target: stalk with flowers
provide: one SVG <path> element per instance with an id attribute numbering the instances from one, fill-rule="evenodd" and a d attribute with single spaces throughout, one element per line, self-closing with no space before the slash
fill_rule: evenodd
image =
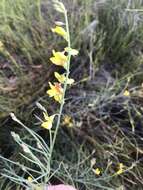
<path id="1" fill-rule="evenodd" d="M 16 184 L 18 184 L 23 187 L 27 190 L 42 190 L 47 188 L 46 184 L 50 181 L 48 180 L 55 174 L 51 173 L 51 163 L 52 155 L 61 120 L 63 109 L 65 102 L 65 98 L 66 92 L 68 85 L 74 84 L 74 79 L 69 78 L 70 72 L 70 68 L 71 56 L 76 56 L 79 52 L 76 50 L 71 48 L 70 36 L 68 18 L 67 11 L 63 3 L 57 0 L 53 0 L 54 8 L 59 12 L 64 15 L 65 23 L 61 22 L 56 22 L 56 27 L 52 28 L 52 32 L 62 37 L 66 41 L 67 45 L 62 52 L 53 50 L 52 52 L 53 56 L 50 59 L 51 62 L 56 65 L 64 68 L 65 72 L 62 74 L 57 73 L 59 72 L 54 72 L 54 75 L 57 81 L 56 83 L 49 82 L 49 89 L 47 90 L 47 94 L 56 101 L 60 105 L 59 112 L 52 115 L 49 115 L 45 109 L 41 104 L 37 104 L 38 106 L 43 112 L 44 121 L 42 121 L 41 126 L 49 131 L 50 142 L 49 145 L 43 140 L 43 138 L 34 131 L 26 126 L 12 113 L 11 114 L 12 119 L 23 127 L 27 132 L 27 133 L 32 140 L 33 144 L 29 145 L 24 139 L 14 132 L 11 133 L 13 137 L 17 144 L 21 147 L 22 151 L 20 154 L 26 161 L 30 163 L 31 167 L 25 165 L 25 164 L 9 160 L 0 155 L 0 160 L 1 158 L 5 164 L 6 162 L 6 167 L 1 174 L 3 177 L 8 178 Z M 14 171 L 14 167 L 18 168 L 18 172 L 19 171 L 24 173 L 20 176 Z M 53 133 L 53 127 L 54 121 L 56 121 L 55 129 Z M 34 168 L 31 166 L 35 166 Z"/>
<path id="2" fill-rule="evenodd" d="M 53 55 L 50 59 L 50 61 L 54 64 L 64 68 L 65 69 L 65 73 L 63 74 L 62 75 L 57 72 L 54 73 L 56 80 L 59 81 L 53 84 L 50 81 L 49 84 L 50 88 L 47 92 L 47 94 L 60 104 L 60 109 L 58 114 L 57 115 L 57 122 L 52 143 L 52 147 L 51 152 L 53 150 L 57 134 L 60 124 L 63 108 L 65 101 L 65 96 L 67 88 L 67 86 L 72 84 L 74 83 L 74 79 L 69 78 L 70 72 L 70 66 L 71 56 L 76 56 L 78 53 L 78 51 L 74 49 L 71 48 L 71 42 L 70 38 L 69 25 L 68 20 L 67 11 L 62 3 L 57 0 L 54 0 L 54 6 L 56 10 L 63 14 L 64 14 L 65 22 L 66 23 L 56 22 L 55 28 L 52 28 L 52 32 L 64 38 L 65 41 L 66 39 L 67 45 L 62 52 L 55 52 L 57 51 L 53 50 Z M 42 127 L 51 130 L 54 119 L 56 115 L 48 116 L 48 114 L 46 113 L 42 113 L 44 114 L 45 122 L 42 123 Z M 62 25 L 66 27 L 64 29 L 62 26 Z"/>

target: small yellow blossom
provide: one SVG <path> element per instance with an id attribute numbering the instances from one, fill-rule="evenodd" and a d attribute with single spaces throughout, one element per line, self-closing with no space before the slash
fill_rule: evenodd
<path id="1" fill-rule="evenodd" d="M 94 169 L 92 169 L 93 171 L 96 175 L 100 175 L 101 174 L 101 170 L 98 168 Z"/>
<path id="2" fill-rule="evenodd" d="M 71 117 L 67 115 L 64 116 L 63 125 L 67 125 L 69 127 L 73 127 L 73 122 Z"/>
<path id="3" fill-rule="evenodd" d="M 66 70 L 67 66 L 68 57 L 64 55 L 64 52 L 55 52 L 53 49 L 53 57 L 50 58 L 50 61 L 54 64 L 59 66 L 63 66 Z"/>
<path id="4" fill-rule="evenodd" d="M 53 122 L 55 115 L 50 116 L 49 117 L 47 113 L 43 113 L 45 121 L 43 122 L 41 126 L 44 128 L 48 129 L 49 130 L 52 128 Z"/>
<path id="5" fill-rule="evenodd" d="M 63 27 L 59 26 L 54 27 L 56 28 L 52 28 L 52 32 L 56 33 L 61 36 L 65 39 L 67 40 L 67 32 L 66 31 Z"/>
<path id="6" fill-rule="evenodd" d="M 57 102 L 61 103 L 63 95 L 63 88 L 62 88 L 60 83 L 54 83 L 54 86 L 50 81 L 49 84 L 51 89 L 48 90 L 47 93 L 49 96 L 49 97 L 53 97 Z"/>
<path id="7" fill-rule="evenodd" d="M 56 78 L 59 82 L 63 84 L 66 80 L 66 78 L 65 74 L 60 75 L 58 72 L 54 72 L 54 74 Z M 72 84 L 74 83 L 74 79 L 72 79 L 68 78 L 67 80 L 67 84 L 71 85 Z"/>
<path id="8" fill-rule="evenodd" d="M 74 49 L 67 47 L 63 50 L 65 50 L 65 52 L 67 52 L 74 56 L 78 55 L 79 52 L 75 49 Z"/>
<path id="9" fill-rule="evenodd" d="M 117 172 L 115 173 L 119 175 L 123 173 L 124 169 L 124 167 L 123 163 L 119 163 L 119 167 L 117 168 L 119 168 Z"/>
<path id="10" fill-rule="evenodd" d="M 123 95 L 128 97 L 129 95 L 130 97 L 130 92 L 127 90 L 125 90 L 123 94 Z"/>
<path id="11" fill-rule="evenodd" d="M 30 176 L 26 179 L 30 182 L 34 181 L 33 180 L 31 176 Z"/>

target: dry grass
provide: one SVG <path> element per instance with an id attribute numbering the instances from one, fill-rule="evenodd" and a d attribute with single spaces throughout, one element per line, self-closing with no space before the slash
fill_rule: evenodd
<path id="1" fill-rule="evenodd" d="M 63 113 L 72 117 L 73 127 L 69 128 L 65 125 L 61 125 L 61 129 L 57 140 L 52 167 L 52 172 L 59 168 L 51 180 L 52 183 L 66 182 L 74 185 L 80 190 L 112 190 L 133 189 L 142 190 L 143 184 L 143 167 L 142 156 L 143 152 L 142 105 L 142 49 L 142 42 L 143 38 L 142 29 L 142 12 L 127 11 L 126 8 L 135 9 L 141 8 L 142 4 L 140 0 L 134 2 L 122 0 L 118 1 L 114 0 L 100 1 L 81 1 L 66 1 L 67 9 L 69 6 L 69 15 L 73 45 L 80 49 L 80 54 L 78 58 L 72 60 L 72 70 L 71 75 L 76 81 L 75 86 L 72 87 L 67 95 L 67 103 Z M 44 131 L 39 128 L 33 115 L 40 112 L 35 106 L 35 102 L 39 101 L 43 105 L 51 111 L 56 109 L 55 105 L 50 106 L 48 97 L 42 95 L 44 94 L 50 74 L 52 69 L 48 61 L 49 53 L 53 47 L 53 43 L 57 42 L 57 47 L 62 45 L 60 39 L 55 39 L 51 41 L 52 36 L 50 32 L 51 20 L 58 18 L 51 9 L 46 8 L 45 1 L 42 1 L 42 14 L 39 8 L 38 1 L 16 1 L 15 5 L 0 3 L 1 21 L 2 26 L 0 30 L 1 40 L 5 45 L 10 54 L 18 64 L 18 68 L 11 71 L 9 64 L 13 61 L 1 54 L 2 65 L 6 62 L 6 72 L 1 72 L 0 82 L 2 90 L 0 98 L 1 104 L 0 108 L 1 115 L 17 110 L 21 116 L 22 120 L 35 130 L 46 140 L 47 136 Z M 9 125 L 9 132 L 15 126 L 14 130 L 18 131 L 24 137 L 29 138 L 24 130 L 15 125 L 10 119 L 6 118 L 2 123 L 3 128 L 0 137 L 4 143 L 1 148 L 3 153 L 15 160 L 19 160 L 17 153 L 19 151 L 9 136 L 9 146 L 6 146 L 7 132 Z M 2 178 L 0 189 L 10 190 L 15 188 L 20 189 L 20 187 L 14 187 L 12 183 Z M 100 176 L 95 174 L 91 165 L 91 161 L 94 157 L 96 161 L 94 168 L 100 168 L 101 172 Z M 116 175 L 119 163 L 124 163 L 124 172 L 120 175 Z M 128 97 L 124 95 L 125 90 L 129 90 L 130 94 Z M 5 150 L 12 151 L 10 157 Z M 9 76 L 5 76 L 9 70 Z M 90 3 L 94 4 L 91 9 Z M 28 114 L 24 111 L 28 109 Z M 10 8 L 10 12 L 6 13 Z"/>

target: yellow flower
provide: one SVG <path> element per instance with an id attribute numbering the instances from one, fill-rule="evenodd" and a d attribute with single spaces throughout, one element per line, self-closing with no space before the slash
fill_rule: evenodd
<path id="1" fill-rule="evenodd" d="M 54 72 L 54 74 L 56 78 L 59 82 L 63 84 L 66 80 L 66 78 L 65 74 L 60 75 L 58 72 Z M 72 84 L 74 83 L 74 79 L 72 79 L 68 78 L 67 80 L 67 84 L 71 85 Z"/>
<path id="2" fill-rule="evenodd" d="M 60 83 L 54 83 L 54 86 L 50 81 L 49 84 L 51 89 L 48 90 L 47 93 L 49 96 L 49 97 L 53 97 L 57 102 L 61 103 L 63 95 L 63 88 L 62 88 Z"/>
<path id="3" fill-rule="evenodd" d="M 26 179 L 30 182 L 34 181 L 33 180 L 31 176 L 30 176 Z"/>
<path id="4" fill-rule="evenodd" d="M 52 32 L 56 33 L 61 36 L 65 39 L 67 40 L 67 33 L 64 28 L 60 26 L 56 26 L 55 28 L 52 28 Z"/>
<path id="5" fill-rule="evenodd" d="M 116 175 L 117 173 L 118 175 L 123 173 L 124 169 L 124 167 L 123 163 L 119 163 L 119 168 L 117 172 L 116 171 Z"/>
<path id="6" fill-rule="evenodd" d="M 73 122 L 71 117 L 67 115 L 66 114 L 63 121 L 63 125 L 67 125 L 69 127 L 73 127 Z"/>
<path id="7" fill-rule="evenodd" d="M 73 49 L 68 47 L 67 46 L 64 50 L 74 56 L 78 55 L 79 52 L 75 49 Z"/>
<path id="8" fill-rule="evenodd" d="M 55 115 L 49 116 L 48 115 L 48 114 L 44 112 L 43 114 L 44 116 L 45 121 L 43 122 L 41 126 L 44 128 L 48 129 L 49 130 L 52 128 L 53 122 Z"/>
<path id="9" fill-rule="evenodd" d="M 123 95 L 128 97 L 129 95 L 130 97 L 130 92 L 127 90 L 125 90 L 123 94 Z"/>
<path id="10" fill-rule="evenodd" d="M 101 170 L 98 168 L 94 169 L 92 169 L 93 171 L 96 175 L 100 175 L 101 174 Z"/>
<path id="11" fill-rule="evenodd" d="M 53 57 L 50 58 L 50 61 L 54 64 L 59 66 L 63 66 L 66 70 L 67 65 L 68 57 L 64 55 L 64 52 L 55 52 L 53 49 Z"/>

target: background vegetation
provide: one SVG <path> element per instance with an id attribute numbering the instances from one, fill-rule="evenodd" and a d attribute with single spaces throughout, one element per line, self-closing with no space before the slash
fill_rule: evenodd
<path id="1" fill-rule="evenodd" d="M 142 190 L 143 188 L 143 129 L 142 125 L 143 121 L 142 115 L 143 109 L 143 74 L 142 52 L 143 38 L 143 14 L 142 12 L 143 4 L 141 0 L 131 1 L 133 0 L 63 0 L 69 12 L 70 27 L 73 47 L 79 49 L 80 53 L 78 57 L 72 60 L 71 76 L 76 80 L 76 84 L 70 89 L 67 95 L 68 100 L 63 112 L 72 118 L 72 129 L 66 124 L 61 124 L 60 132 L 57 140 L 52 167 L 53 172 L 60 166 L 58 171 L 51 180 L 51 183 L 56 184 L 63 182 L 75 185 L 77 189 L 96 190 L 127 190 L 133 189 Z M 40 134 L 45 140 L 48 138 L 44 130 L 40 128 L 36 119 L 35 114 L 40 116 L 40 112 L 35 103 L 40 102 L 47 109 L 51 111 L 55 109 L 56 105 L 50 106 L 50 101 L 45 94 L 48 85 L 48 81 L 53 77 L 51 73 L 55 69 L 51 64 L 49 60 L 51 50 L 56 46 L 61 48 L 64 44 L 60 38 L 56 38 L 51 32 L 51 27 L 54 21 L 59 19 L 59 15 L 54 11 L 50 0 L 2 0 L 0 3 L 0 40 L 4 45 L 0 50 L 0 116 L 1 120 L 0 125 L 0 153 L 6 157 L 20 162 L 18 155 L 20 151 L 13 141 L 11 137 L 10 131 L 16 131 L 31 144 L 32 142 L 24 129 L 13 123 L 9 116 L 9 112 L 14 112 L 25 124 Z M 0 179 L 0 189 L 8 190 L 15 189 L 20 190 L 20 187 L 2 177 Z M 120 163 L 123 163 L 125 170 L 121 175 L 116 175 Z M 96 175 L 94 171 L 98 167 L 101 171 L 100 175 Z M 96 160 L 93 167 L 91 167 L 91 161 Z M 3 170 L 3 162 L 0 169 Z M 128 91 L 128 96 L 124 93 Z M 15 169 L 19 172 L 19 168 Z"/>

